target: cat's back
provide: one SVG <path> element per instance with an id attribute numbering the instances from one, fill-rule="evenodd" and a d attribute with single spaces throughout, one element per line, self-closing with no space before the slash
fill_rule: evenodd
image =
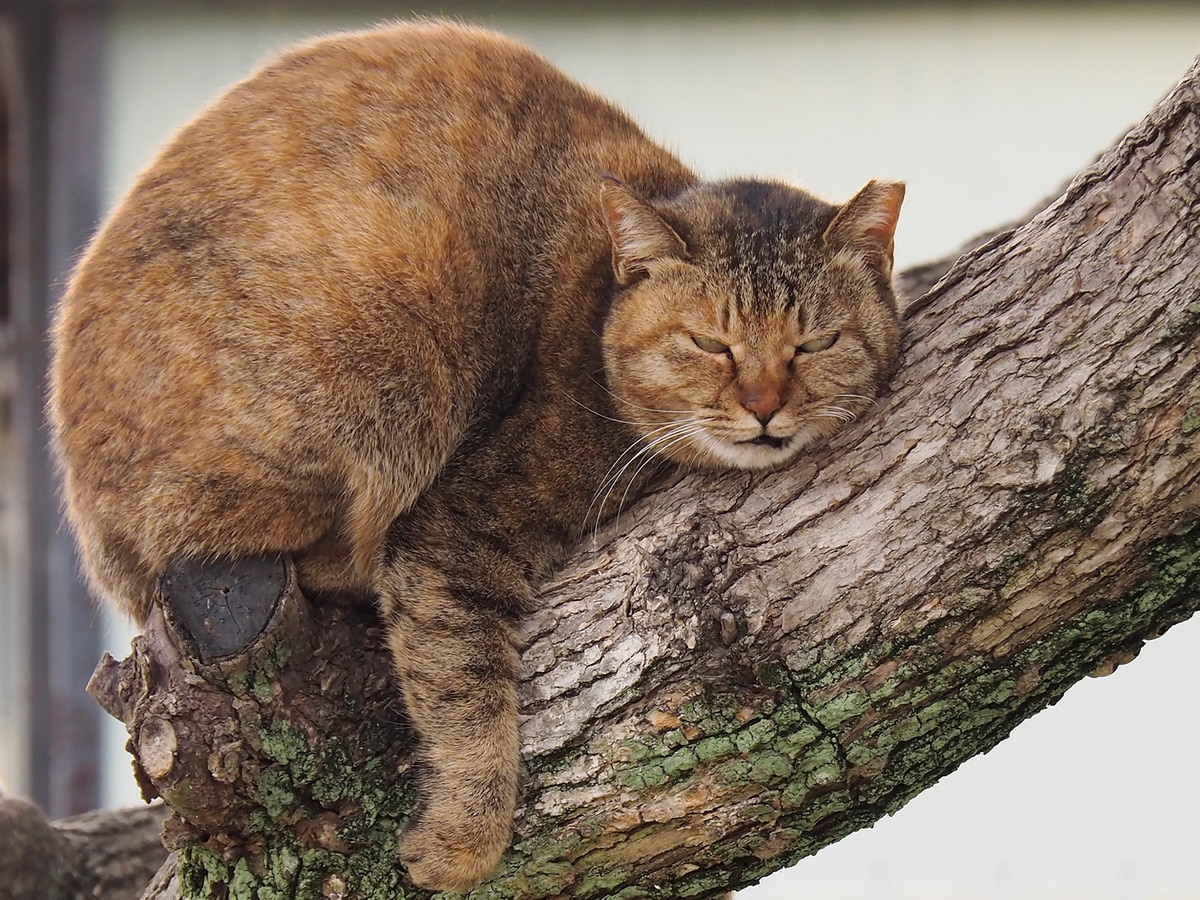
<path id="1" fill-rule="evenodd" d="M 204 167 L 218 149 L 224 167 L 231 153 L 246 153 L 249 165 L 278 163 L 304 171 L 318 169 L 346 182 L 404 194 L 453 187 L 488 186 L 488 176 L 503 169 L 518 174 L 533 190 L 570 156 L 590 151 L 598 140 L 606 152 L 622 153 L 621 142 L 645 143 L 638 129 L 624 114 L 571 79 L 527 47 L 498 34 L 472 27 L 437 21 L 401 24 L 324 38 L 291 49 L 230 90 L 182 134 L 164 157 L 178 156 L 181 165 Z"/>
<path id="2" fill-rule="evenodd" d="M 586 168 L 612 163 L 632 171 L 664 161 L 626 116 L 570 79 L 529 48 L 486 30 L 432 21 L 338 35 L 295 47 L 230 89 L 171 139 L 141 176 L 99 236 L 109 260 L 124 246 L 135 263 L 166 251 L 183 251 L 220 228 L 242 240 L 265 240 L 260 256 L 283 244 L 353 252 L 363 239 L 379 243 L 411 233 L 413 223 L 435 232 L 439 214 L 470 234 L 483 235 L 502 218 L 521 214 L 521 204 L 556 201 L 549 187 L 587 176 Z M 595 194 L 594 182 L 576 188 Z"/>

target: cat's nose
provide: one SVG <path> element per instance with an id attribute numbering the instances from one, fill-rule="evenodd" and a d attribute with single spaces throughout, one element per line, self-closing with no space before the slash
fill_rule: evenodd
<path id="1" fill-rule="evenodd" d="M 775 413 L 781 408 L 782 404 L 778 391 L 771 387 L 763 385 L 743 389 L 741 400 L 742 405 L 754 414 L 763 425 L 767 424 Z"/>

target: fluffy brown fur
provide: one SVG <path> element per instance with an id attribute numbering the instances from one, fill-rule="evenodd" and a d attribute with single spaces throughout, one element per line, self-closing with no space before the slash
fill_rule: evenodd
<path id="1" fill-rule="evenodd" d="M 894 368 L 898 330 L 890 283 L 891 242 L 904 187 L 875 181 L 840 208 L 782 183 L 701 181 L 615 109 L 524 48 L 490 32 L 427 22 L 336 36 L 293 49 L 226 93 L 170 141 L 99 230 L 70 281 L 54 330 L 51 416 L 69 513 L 93 588 L 140 620 L 154 600 L 157 580 L 171 559 L 291 552 L 308 592 L 350 592 L 377 597 L 407 709 L 424 745 L 423 805 L 400 839 L 400 854 L 416 884 L 462 889 L 489 875 L 509 842 L 518 771 L 516 619 L 563 551 L 645 483 L 652 458 L 695 466 L 759 468 L 781 465 L 868 407 Z"/>

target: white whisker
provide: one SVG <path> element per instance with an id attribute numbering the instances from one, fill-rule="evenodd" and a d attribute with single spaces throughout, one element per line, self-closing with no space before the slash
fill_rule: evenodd
<path id="1" fill-rule="evenodd" d="M 858 413 L 839 406 L 825 406 L 808 418 L 813 419 L 833 419 L 844 424 L 848 424 L 858 418 Z"/>
<path id="2" fill-rule="evenodd" d="M 630 490 L 640 474 L 648 464 L 663 455 L 661 451 L 668 449 L 686 441 L 705 430 L 702 424 L 694 424 L 690 427 L 665 436 L 652 446 L 652 450 L 633 473 L 630 478 L 617 508 L 616 516 L 618 520 Z"/>
<path id="3" fill-rule="evenodd" d="M 599 529 L 605 519 L 604 508 L 617 489 L 623 478 L 632 470 L 614 514 L 618 520 L 631 490 L 646 465 L 661 457 L 661 452 L 703 431 L 706 426 L 703 420 L 693 418 L 660 426 L 637 440 L 622 452 L 610 467 L 593 497 L 584 519 L 585 523 L 591 519 L 594 523 L 592 530 L 593 547 L 597 541 Z M 593 520 L 592 509 L 596 510 Z"/>
<path id="4" fill-rule="evenodd" d="M 591 519 L 593 507 L 597 509 L 593 534 L 593 541 L 603 519 L 603 509 L 609 495 L 628 465 L 644 453 L 649 451 L 650 445 L 643 446 L 644 441 L 651 440 L 656 433 L 676 428 L 675 422 L 656 427 L 644 436 L 639 436 L 612 463 L 602 479 L 590 503 L 584 518 L 584 524 Z M 627 461 L 626 458 L 629 454 L 633 454 Z"/>
<path id="5" fill-rule="evenodd" d="M 627 425 L 632 427 L 647 426 L 653 426 L 659 424 L 652 421 L 641 421 L 622 419 L 591 408 L 568 393 L 564 391 L 564 396 L 573 403 L 588 412 L 598 417 L 615 423 Z"/>
<path id="6" fill-rule="evenodd" d="M 615 393 L 606 385 L 593 377 L 592 381 L 620 405 L 643 411 L 673 415 L 681 415 L 690 414 L 692 411 L 688 409 L 664 409 L 642 406 L 619 396 Z"/>

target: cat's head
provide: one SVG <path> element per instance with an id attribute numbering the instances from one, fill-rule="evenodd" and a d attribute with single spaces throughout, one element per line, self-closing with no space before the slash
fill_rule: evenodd
<path id="1" fill-rule="evenodd" d="M 871 406 L 895 369 L 899 343 L 896 303 L 891 284 L 893 236 L 904 192 L 902 183 L 872 181 L 843 206 L 831 205 L 799 189 L 779 183 L 738 181 L 697 185 L 669 201 L 653 205 L 611 178 L 601 185 L 601 202 L 613 245 L 613 263 L 618 289 L 602 334 L 606 374 L 619 413 L 659 455 L 690 465 L 754 469 L 778 466 L 837 431 Z"/>

